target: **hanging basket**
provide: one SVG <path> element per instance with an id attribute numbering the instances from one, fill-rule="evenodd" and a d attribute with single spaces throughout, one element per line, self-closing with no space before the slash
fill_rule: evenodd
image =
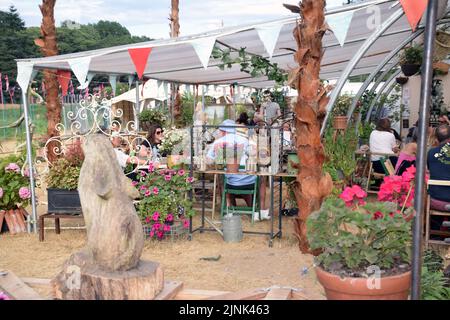
<path id="1" fill-rule="evenodd" d="M 435 62 L 445 60 L 450 53 L 450 33 L 440 30 L 439 29 L 436 33 L 435 46 L 434 60 Z"/>
<path id="2" fill-rule="evenodd" d="M 420 71 L 421 65 L 415 64 L 404 64 L 400 66 L 403 73 L 406 77 L 409 77 L 414 75 Z"/>
<path id="3" fill-rule="evenodd" d="M 345 130 L 347 127 L 347 123 L 348 117 L 346 116 L 335 116 L 333 120 L 333 128 L 336 130 Z"/>

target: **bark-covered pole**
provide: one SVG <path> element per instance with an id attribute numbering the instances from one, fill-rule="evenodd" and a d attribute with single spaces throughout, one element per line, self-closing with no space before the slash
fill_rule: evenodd
<path id="1" fill-rule="evenodd" d="M 324 11 L 326 4 L 324 0 L 303 0 L 299 6 L 300 19 L 293 32 L 298 47 L 294 57 L 299 66 L 293 72 L 295 85 L 298 91 L 298 96 L 295 108 L 296 147 L 299 160 L 298 171 L 294 191 L 299 209 L 299 213 L 294 222 L 296 235 L 299 241 L 299 247 L 302 253 L 309 253 L 310 249 L 307 239 L 306 221 L 309 215 L 320 208 L 322 202 L 331 192 L 333 184 L 330 175 L 323 172 L 323 167 L 325 156 L 320 134 L 321 125 L 326 112 L 326 106 L 328 102 L 327 93 L 329 88 L 324 88 L 319 75 L 323 53 L 322 44 L 322 39 L 327 28 Z"/>
<path id="2" fill-rule="evenodd" d="M 35 39 L 35 44 L 39 46 L 44 56 L 53 56 L 58 54 L 57 40 L 54 13 L 54 9 L 56 0 L 42 0 L 42 4 L 39 7 L 42 13 L 41 34 L 41 38 Z M 61 122 L 61 104 L 58 97 L 59 85 L 57 78 L 57 71 L 45 69 L 44 72 L 44 81 L 47 93 L 46 101 L 48 125 L 47 130 L 48 139 L 57 135 L 56 125 Z M 57 157 L 54 152 L 54 149 L 60 146 L 55 142 L 50 142 L 48 145 L 48 161 L 53 162 Z"/>
<path id="3" fill-rule="evenodd" d="M 179 0 L 171 0 L 171 14 L 169 20 L 171 21 L 170 26 L 170 30 L 171 30 L 170 34 L 171 38 L 178 37 L 180 32 L 179 15 Z M 181 115 L 181 97 L 178 91 L 178 85 L 171 83 L 171 96 L 170 100 L 172 113 L 171 118 L 178 119 Z"/>

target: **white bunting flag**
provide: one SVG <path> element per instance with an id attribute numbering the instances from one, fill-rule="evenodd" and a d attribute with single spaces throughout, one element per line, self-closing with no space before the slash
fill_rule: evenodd
<path id="1" fill-rule="evenodd" d="M 111 85 L 113 94 L 115 97 L 116 93 L 117 76 L 118 75 L 109 75 L 109 81 Z"/>
<path id="2" fill-rule="evenodd" d="M 198 57 L 202 64 L 205 69 L 207 69 L 209 61 L 216 39 L 215 37 L 206 37 L 208 38 L 204 38 L 193 40 L 191 43 L 193 47 L 196 52 Z"/>
<path id="3" fill-rule="evenodd" d="M 82 90 L 86 89 L 89 85 L 91 81 L 95 75 L 94 73 L 90 73 L 90 71 L 87 75 L 87 79 L 84 83 L 80 84 L 81 85 L 77 87 L 77 89 Z"/>
<path id="4" fill-rule="evenodd" d="M 134 76 L 132 75 L 128 75 L 128 79 L 129 89 L 130 89 L 132 84 L 134 80 Z"/>
<path id="5" fill-rule="evenodd" d="M 270 58 L 272 58 L 281 29 L 283 25 L 284 24 L 272 24 L 274 25 L 259 26 L 255 28 L 257 32 L 259 37 L 263 43 L 266 50 L 269 55 Z"/>
<path id="6" fill-rule="evenodd" d="M 353 17 L 354 11 L 348 11 L 350 12 L 345 12 L 326 16 L 326 21 L 332 31 L 337 39 L 341 46 L 344 46 L 348 31 Z"/>
<path id="7" fill-rule="evenodd" d="M 17 65 L 17 76 L 16 80 L 17 82 L 20 86 L 23 91 L 26 91 L 31 80 L 32 80 L 33 70 L 33 63 L 31 62 L 18 62 Z"/>
<path id="8" fill-rule="evenodd" d="M 91 57 L 83 57 L 81 58 L 77 58 L 69 60 L 68 62 L 71 68 L 80 84 L 80 87 L 83 89 L 87 87 L 86 82 L 86 78 L 88 74 L 90 62 L 91 62 Z"/>

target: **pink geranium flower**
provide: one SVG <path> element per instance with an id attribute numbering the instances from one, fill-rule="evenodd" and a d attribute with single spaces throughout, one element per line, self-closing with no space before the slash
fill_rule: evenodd
<path id="1" fill-rule="evenodd" d="M 142 185 L 140 188 L 141 192 L 142 191 L 147 189 L 147 186 L 146 185 Z"/>
<path id="2" fill-rule="evenodd" d="M 165 177 L 165 181 L 170 181 L 171 179 L 171 175 L 165 175 L 164 179 Z"/>
<path id="3" fill-rule="evenodd" d="M 132 181 L 132 186 L 135 187 L 139 184 L 138 183 L 137 181 Z"/>
<path id="4" fill-rule="evenodd" d="M 154 195 L 158 195 L 159 193 L 159 189 L 156 187 L 153 188 L 153 193 Z"/>
<path id="5" fill-rule="evenodd" d="M 24 200 L 27 199 L 29 199 L 31 197 L 31 193 L 29 189 L 30 188 L 25 187 L 21 187 L 19 190 L 19 197 Z"/>
<path id="6" fill-rule="evenodd" d="M 154 172 L 155 168 L 153 163 L 151 162 L 150 161 L 148 169 L 149 171 L 150 172 Z"/>
<path id="7" fill-rule="evenodd" d="M 148 174 L 144 171 L 140 171 L 141 178 L 142 177 L 144 177 Z"/>
<path id="8" fill-rule="evenodd" d="M 159 216 L 159 212 L 155 211 L 152 216 L 153 221 L 158 221 L 160 214 Z"/>
<path id="9" fill-rule="evenodd" d="M 165 232 L 169 232 L 171 229 L 172 228 L 168 225 L 164 225 L 163 230 Z"/>
<path id="10" fill-rule="evenodd" d="M 187 229 L 188 227 L 189 229 L 190 222 L 189 224 L 189 220 L 185 219 L 184 221 L 183 219 L 183 227 Z"/>
<path id="11" fill-rule="evenodd" d="M 146 223 L 150 223 L 151 220 L 150 217 L 146 217 L 145 220 Z"/>
<path id="12" fill-rule="evenodd" d="M 354 198 L 355 194 L 352 188 L 350 187 L 345 187 L 342 193 L 341 193 L 339 197 L 345 202 L 347 206 L 351 206 Z"/>
<path id="13" fill-rule="evenodd" d="M 144 195 L 146 196 L 144 197 L 149 197 L 151 194 L 150 190 L 146 190 Z"/>
<path id="14" fill-rule="evenodd" d="M 159 230 L 161 226 L 161 224 L 159 223 L 155 223 L 152 228 L 155 230 Z"/>
<path id="15" fill-rule="evenodd" d="M 178 171 L 178 173 L 181 177 L 182 176 L 185 174 L 185 170 L 182 169 Z"/>
<path id="16" fill-rule="evenodd" d="M 173 215 L 170 213 L 169 213 L 166 218 L 166 221 L 169 222 L 173 221 Z"/>
<path id="17" fill-rule="evenodd" d="M 186 182 L 191 183 L 195 180 L 194 179 L 193 177 L 188 177 L 187 179 L 186 177 Z"/>
<path id="18" fill-rule="evenodd" d="M 154 236 L 154 232 L 152 229 L 150 232 L 150 237 L 153 237 Z"/>
<path id="19" fill-rule="evenodd" d="M 353 192 L 356 197 L 362 199 L 366 197 L 367 195 L 367 194 L 359 185 L 355 185 L 351 187 L 351 188 Z"/>
<path id="20" fill-rule="evenodd" d="M 164 232 L 162 231 L 158 231 L 157 233 L 157 237 L 160 239 L 162 239 L 164 235 Z"/>
<path id="21" fill-rule="evenodd" d="M 5 167 L 5 171 L 14 171 L 12 172 L 20 173 L 20 167 L 15 163 L 9 163 L 8 166 Z"/>
<path id="22" fill-rule="evenodd" d="M 0 292 L 0 300 L 10 300 L 9 296 L 3 292 Z"/>

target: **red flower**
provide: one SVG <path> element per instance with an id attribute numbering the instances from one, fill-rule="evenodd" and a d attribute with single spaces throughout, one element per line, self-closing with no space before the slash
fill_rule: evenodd
<path id="1" fill-rule="evenodd" d="M 384 216 L 382 212 L 378 211 L 374 213 L 373 214 L 372 219 L 375 220 L 382 219 Z"/>

